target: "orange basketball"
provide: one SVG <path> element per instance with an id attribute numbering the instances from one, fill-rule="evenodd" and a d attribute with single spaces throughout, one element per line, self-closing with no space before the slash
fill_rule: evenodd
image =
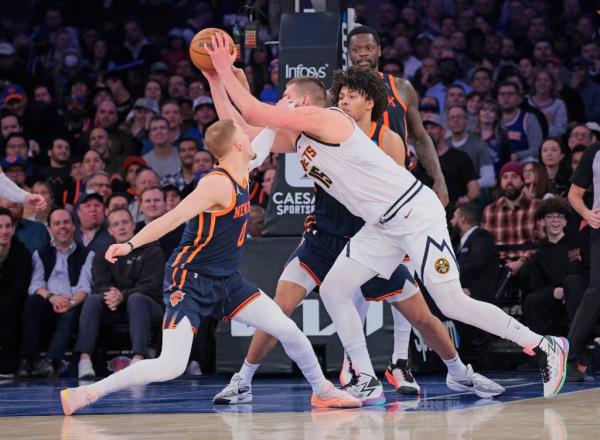
<path id="1" fill-rule="evenodd" d="M 205 28 L 196 34 L 190 43 L 189 52 L 191 60 L 197 68 L 207 71 L 214 71 L 214 67 L 211 58 L 206 50 L 206 46 L 211 47 L 212 45 L 211 39 L 212 35 L 218 32 L 224 34 L 229 41 L 232 54 L 236 50 L 234 41 L 228 33 L 221 29 L 217 28 Z"/>

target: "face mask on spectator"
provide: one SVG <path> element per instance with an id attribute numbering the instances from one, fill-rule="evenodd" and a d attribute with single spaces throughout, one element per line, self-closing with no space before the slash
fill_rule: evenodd
<path id="1" fill-rule="evenodd" d="M 79 58 L 75 55 L 69 54 L 70 55 L 66 55 L 64 59 L 64 63 L 66 67 L 73 67 L 77 65 L 78 63 Z"/>

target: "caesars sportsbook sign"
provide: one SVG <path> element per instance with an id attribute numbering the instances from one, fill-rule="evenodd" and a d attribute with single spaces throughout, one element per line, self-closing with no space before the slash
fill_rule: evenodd
<path id="1" fill-rule="evenodd" d="M 279 59 L 280 77 L 279 91 L 283 91 L 288 81 L 299 76 L 310 76 L 322 80 L 328 88 L 331 84 L 332 72 L 341 66 L 341 19 L 339 14 L 326 13 L 282 14 L 280 29 Z M 313 184 L 310 178 L 306 177 L 295 153 L 282 156 L 278 166 L 277 174 L 263 229 L 263 236 L 281 236 L 300 235 L 303 230 L 304 218 L 314 210 L 314 197 Z"/>

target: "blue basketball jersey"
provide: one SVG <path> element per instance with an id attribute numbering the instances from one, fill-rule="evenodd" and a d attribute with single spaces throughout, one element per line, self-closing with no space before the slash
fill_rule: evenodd
<path id="1" fill-rule="evenodd" d="M 180 243 L 171 256 L 168 263 L 175 270 L 188 271 L 211 277 L 224 277 L 229 276 L 237 271 L 242 257 L 250 208 L 247 179 L 240 183 L 226 168 L 216 167 L 209 171 L 206 175 L 217 173 L 227 176 L 233 184 L 233 190 L 231 203 L 225 210 L 210 212 L 202 212 L 196 217 L 188 221 L 181 239 Z"/>
<path id="2" fill-rule="evenodd" d="M 348 209 L 325 191 L 319 186 L 315 184 L 315 207 L 313 215 L 314 222 L 309 222 L 308 226 L 335 235 L 349 238 L 356 234 L 364 224 L 364 220 L 350 213 Z M 386 127 L 381 120 L 372 124 L 369 136 L 373 142 L 380 146 L 382 141 L 382 135 Z"/>

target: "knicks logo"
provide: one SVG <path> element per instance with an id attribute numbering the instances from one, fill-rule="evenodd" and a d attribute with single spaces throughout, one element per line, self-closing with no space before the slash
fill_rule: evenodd
<path id="1" fill-rule="evenodd" d="M 440 258 L 435 261 L 434 265 L 436 272 L 442 275 L 444 275 L 448 273 L 450 269 L 450 265 L 447 259 L 443 258 Z"/>
<path id="2" fill-rule="evenodd" d="M 176 306 L 184 299 L 185 293 L 180 290 L 177 290 L 170 295 L 170 303 L 172 307 Z"/>

